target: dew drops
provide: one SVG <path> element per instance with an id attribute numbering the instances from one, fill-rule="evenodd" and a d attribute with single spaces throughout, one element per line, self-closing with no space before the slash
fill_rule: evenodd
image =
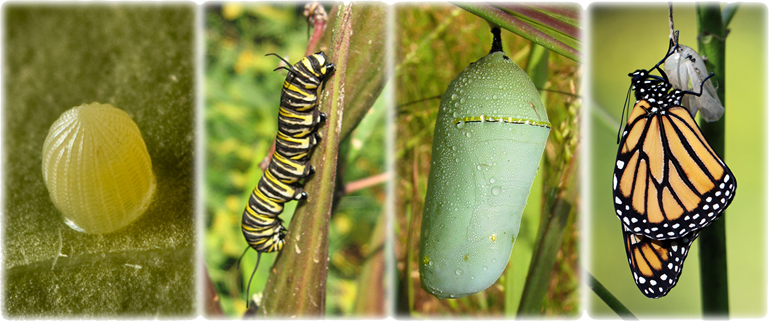
<path id="1" fill-rule="evenodd" d="M 463 274 L 463 271 L 461 269 L 457 269 L 455 272 L 455 274 L 459 276 Z"/>
<path id="2" fill-rule="evenodd" d="M 501 187 L 499 186 L 494 186 L 491 191 L 492 195 L 496 196 L 500 194 L 501 192 Z"/>

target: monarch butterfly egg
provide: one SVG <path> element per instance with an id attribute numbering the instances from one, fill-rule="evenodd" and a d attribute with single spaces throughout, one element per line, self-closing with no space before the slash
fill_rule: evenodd
<path id="1" fill-rule="evenodd" d="M 149 155 L 138 127 L 126 112 L 107 104 L 93 103 L 72 108 L 63 113 L 51 127 L 43 147 L 42 156 L 42 165 L 43 177 L 53 203 L 63 215 L 67 224 L 78 231 L 102 234 L 112 232 L 126 226 L 138 218 L 147 209 L 156 188 L 156 184 Z"/>
<path id="2" fill-rule="evenodd" d="M 461 297 L 484 290 L 497 280 L 507 264 L 520 227 L 521 217 L 547 139 L 550 125 L 538 92 L 526 73 L 513 63 L 504 52 L 498 51 L 489 54 L 466 68 L 452 81 L 442 99 L 435 127 L 432 160 L 425 203 L 420 244 L 420 275 L 423 288 L 439 298 Z"/>

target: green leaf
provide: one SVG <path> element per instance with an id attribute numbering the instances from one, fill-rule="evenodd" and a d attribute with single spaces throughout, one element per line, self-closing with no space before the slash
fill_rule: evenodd
<path id="1" fill-rule="evenodd" d="M 547 14 L 529 7 L 521 6 L 496 6 L 491 4 L 475 3 L 454 3 L 458 6 L 486 20 L 490 23 L 495 24 L 533 42 L 538 44 L 570 59 L 577 61 L 582 60 L 580 33 L 579 29 L 573 22 L 572 18 L 557 14 Z"/>

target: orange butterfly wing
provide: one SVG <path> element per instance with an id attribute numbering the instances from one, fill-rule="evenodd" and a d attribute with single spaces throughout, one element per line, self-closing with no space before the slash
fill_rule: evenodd
<path id="1" fill-rule="evenodd" d="M 660 240 L 678 238 L 703 228 L 719 217 L 734 197 L 736 182 L 730 170 L 705 140 L 697 124 L 685 108 L 678 106 L 660 109 L 641 99 L 634 106 L 621 139 L 614 170 L 613 193 L 616 213 L 624 225 L 634 233 Z"/>

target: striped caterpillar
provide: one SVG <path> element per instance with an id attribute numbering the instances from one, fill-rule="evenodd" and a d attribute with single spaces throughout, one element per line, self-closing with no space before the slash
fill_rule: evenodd
<path id="1" fill-rule="evenodd" d="M 318 110 L 318 92 L 323 84 L 334 71 L 334 64 L 330 63 L 323 52 L 318 52 L 302 59 L 293 66 L 283 58 L 275 54 L 267 54 L 276 56 L 291 67 L 282 66 L 275 69 L 286 69 L 288 73 L 282 90 L 278 121 L 278 132 L 276 136 L 275 152 L 266 170 L 251 194 L 242 216 L 242 232 L 249 246 L 243 254 L 251 247 L 258 252 L 257 264 L 249 280 L 246 294 L 250 293 L 250 285 L 261 258 L 261 254 L 279 251 L 283 248 L 287 230 L 278 216 L 283 212 L 284 203 L 307 198 L 307 194 L 303 190 L 303 179 L 314 173 L 314 167 L 308 163 L 315 146 L 321 138 L 317 131 L 318 125 L 326 119 L 326 115 Z"/>

